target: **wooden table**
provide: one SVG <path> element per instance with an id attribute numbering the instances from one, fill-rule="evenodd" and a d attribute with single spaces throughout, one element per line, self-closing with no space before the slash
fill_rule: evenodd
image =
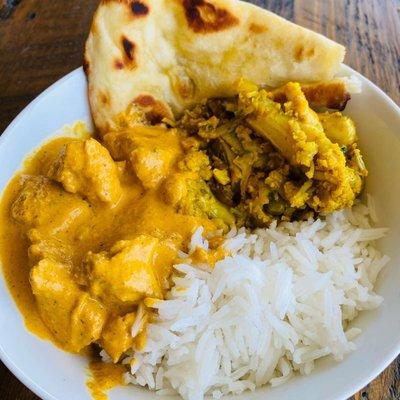
<path id="1" fill-rule="evenodd" d="M 0 132 L 2 132 L 15 116 L 33 99 L 47 87 L 61 77 L 82 64 L 82 50 L 93 12 L 99 0 L 1 0 L 0 17 Z M 302 25 L 322 33 L 347 46 L 346 62 L 374 82 L 394 99 L 400 105 L 400 0 L 252 0 L 252 2 L 262 6 Z M 355 395 L 351 400 L 379 400 L 400 399 L 400 358 L 376 379 L 360 392 Z M 39 399 L 27 389 L 0 363 L 0 400 L 28 400 Z"/>

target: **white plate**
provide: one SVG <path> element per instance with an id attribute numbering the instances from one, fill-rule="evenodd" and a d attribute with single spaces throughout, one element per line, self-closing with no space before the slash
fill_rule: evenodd
<path id="1" fill-rule="evenodd" d="M 345 75 L 356 75 L 362 82 L 362 94 L 353 96 L 346 111 L 356 122 L 361 144 L 370 173 L 368 180 L 368 190 L 375 197 L 381 224 L 390 228 L 390 235 L 380 243 L 381 249 L 392 257 L 392 261 L 381 275 L 378 284 L 378 293 L 384 296 L 385 302 L 379 310 L 362 314 L 355 324 L 364 330 L 357 342 L 358 349 L 338 364 L 328 359 L 318 363 L 315 371 L 308 377 L 296 377 L 282 387 L 273 388 L 267 387 L 235 398 L 243 400 L 296 400 L 300 399 L 315 400 L 344 400 L 360 389 L 380 373 L 400 353 L 400 214 L 399 210 L 400 190 L 400 109 L 379 89 L 366 79 L 344 65 L 341 72 Z M 50 343 L 41 340 L 30 334 L 25 328 L 21 316 L 1 277 L 0 282 L 0 357 L 17 378 L 44 400 L 78 400 L 91 399 L 85 385 L 87 360 L 82 357 L 62 352 Z M 82 69 L 78 69 L 56 83 L 37 98 L 19 115 L 0 138 L 0 192 L 21 165 L 23 159 L 44 140 L 52 136 L 66 124 L 71 124 L 77 120 L 91 121 L 87 100 L 86 80 Z M 129 399 L 133 400 L 162 399 L 147 391 L 131 386 L 113 390 L 110 399 L 115 400 Z"/>

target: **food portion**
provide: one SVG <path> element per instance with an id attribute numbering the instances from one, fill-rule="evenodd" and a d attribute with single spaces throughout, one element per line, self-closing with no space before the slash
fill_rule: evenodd
<path id="1" fill-rule="evenodd" d="M 214 264 L 204 261 L 199 265 L 197 254 L 200 248 L 206 255 L 213 243 L 201 238 L 201 232 L 195 232 L 190 253 L 182 254 L 179 264 L 175 265 L 174 285 L 167 299 L 152 305 L 159 316 L 148 326 L 146 347 L 141 351 L 128 350 L 122 362 L 130 365 L 130 373 L 126 375 L 127 381 L 137 385 L 146 386 L 162 395 L 179 393 L 183 398 L 193 400 L 208 395 L 215 400 L 229 394 L 239 394 L 246 390 L 253 390 L 268 383 L 273 387 L 285 383 L 297 373 L 308 375 L 314 368 L 317 360 L 328 355 L 338 361 L 356 348 L 353 341 L 362 331 L 352 321 L 360 311 L 374 309 L 384 300 L 372 290 L 378 273 L 388 261 L 388 257 L 379 255 L 372 242 L 386 233 L 386 229 L 372 229 L 370 214 L 374 211 L 370 201 L 370 208 L 359 204 L 352 209 L 329 214 L 324 220 L 319 219 L 290 223 L 271 224 L 270 228 L 247 232 L 243 229 L 231 231 L 221 245 L 229 255 Z M 110 357 L 103 353 L 104 361 L 110 361 Z"/>
<path id="2" fill-rule="evenodd" d="M 310 106 L 300 84 L 290 83 L 274 91 L 263 90 L 248 81 L 239 83 L 239 95 L 228 99 L 212 99 L 186 112 L 183 117 L 174 124 L 189 134 L 187 141 L 190 145 L 203 151 L 208 155 L 212 174 L 209 179 L 211 190 L 220 201 L 231 208 L 239 226 L 245 225 L 250 228 L 268 226 L 274 219 L 289 220 L 303 218 L 321 212 L 330 212 L 351 206 L 361 191 L 364 177 L 368 175 L 357 145 L 356 127 L 351 119 L 338 112 L 316 113 Z M 286 99 L 282 105 L 275 100 L 277 91 Z M 317 108 L 321 108 L 317 98 L 313 98 Z"/>
<path id="3" fill-rule="evenodd" d="M 115 128 L 114 117 L 131 106 L 144 113 L 145 117 L 153 123 L 160 122 L 164 117 L 171 118 L 206 99 L 216 97 L 228 97 L 236 94 L 236 82 L 242 78 L 252 81 L 259 85 L 276 87 L 289 81 L 298 81 L 305 83 L 326 81 L 333 78 L 344 58 L 345 48 L 321 35 L 294 24 L 268 11 L 243 1 L 227 0 L 139 0 L 130 1 L 104 0 L 96 11 L 86 45 L 84 67 L 88 77 L 90 106 L 95 123 L 102 135 Z M 341 105 L 329 95 L 330 105 Z"/>
<path id="4" fill-rule="evenodd" d="M 96 139 L 56 139 L 46 144 L 28 161 L 24 171 L 15 177 L 8 187 L 2 203 L 2 253 L 24 253 L 24 258 L 4 262 L 10 285 L 18 297 L 20 289 L 32 292 L 37 313 L 57 345 L 69 351 L 78 352 L 95 342 L 117 354 L 125 351 L 125 346 L 119 351 L 110 332 L 114 329 L 120 332 L 122 320 L 128 330 L 133 324 L 137 307 L 146 298 L 162 299 L 170 285 L 169 278 L 173 263 L 179 251 L 184 249 L 194 229 L 201 225 L 210 230 L 221 228 L 227 230 L 234 220 L 229 210 L 216 199 L 201 177 L 200 165 L 193 154 L 187 154 L 181 146 L 178 132 L 161 127 L 151 128 L 144 126 L 106 137 L 111 153 Z M 133 138 L 132 149 L 124 145 L 125 154 L 119 153 L 118 146 Z M 32 307 L 23 305 L 27 321 L 33 320 Z M 184 190 L 179 196 L 174 188 L 180 185 Z M 24 281 L 23 288 L 17 283 Z"/>

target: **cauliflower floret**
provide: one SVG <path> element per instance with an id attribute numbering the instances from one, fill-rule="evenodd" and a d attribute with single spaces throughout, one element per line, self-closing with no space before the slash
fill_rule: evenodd
<path id="1" fill-rule="evenodd" d="M 199 174 L 200 178 L 207 180 L 211 179 L 212 173 L 210 165 L 210 161 L 208 157 L 205 153 L 201 151 L 194 150 L 187 153 L 183 160 L 180 161 L 178 165 L 181 171 L 187 171 L 194 172 Z"/>
<path id="2" fill-rule="evenodd" d="M 318 115 L 311 109 L 298 83 L 288 83 L 284 88 L 287 101 L 283 106 L 273 101 L 270 93 L 249 83 L 241 83 L 239 96 L 242 108 L 247 115 L 247 121 L 257 134 L 269 140 L 279 150 L 292 166 L 299 168 L 312 183 L 305 186 L 307 190 L 304 191 L 304 185 L 300 190 L 302 195 L 296 194 L 295 188 L 288 185 L 285 192 L 288 200 L 294 207 L 306 202 L 310 207 L 319 212 L 328 212 L 351 206 L 362 188 L 362 178 L 360 173 L 347 164 L 346 157 L 338 144 L 331 141 L 326 135 Z"/>

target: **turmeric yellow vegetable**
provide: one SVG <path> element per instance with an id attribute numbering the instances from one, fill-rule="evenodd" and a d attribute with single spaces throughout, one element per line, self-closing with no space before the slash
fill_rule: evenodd
<path id="1" fill-rule="evenodd" d="M 349 146 L 357 141 L 356 129 L 353 121 L 348 117 L 343 115 L 339 112 L 331 113 L 327 112 L 325 113 L 317 114 L 321 122 L 326 135 L 333 143 L 337 143 L 341 146 Z"/>
<path id="2" fill-rule="evenodd" d="M 312 183 L 308 185 L 308 190 L 301 195 L 307 197 L 307 204 L 316 211 L 330 212 L 341 208 L 350 207 L 361 190 L 362 180 L 358 172 L 348 166 L 346 158 L 338 144 L 331 141 L 324 131 L 324 127 L 318 116 L 310 107 L 298 83 L 289 83 L 283 88 L 287 101 L 284 105 L 274 102 L 267 91 L 245 82 L 241 82 L 239 86 L 240 93 L 239 98 L 242 108 L 247 115 L 247 123 L 254 129 L 257 134 L 271 142 L 294 167 L 298 167 Z M 293 207 L 298 206 L 299 197 L 293 193 L 294 188 L 292 187 L 285 192 L 292 194 L 288 199 Z M 348 121 L 341 118 L 340 123 L 349 125 L 347 131 L 352 124 Z M 330 132 L 335 131 L 330 126 Z M 356 135 L 351 132 L 352 138 Z"/>

